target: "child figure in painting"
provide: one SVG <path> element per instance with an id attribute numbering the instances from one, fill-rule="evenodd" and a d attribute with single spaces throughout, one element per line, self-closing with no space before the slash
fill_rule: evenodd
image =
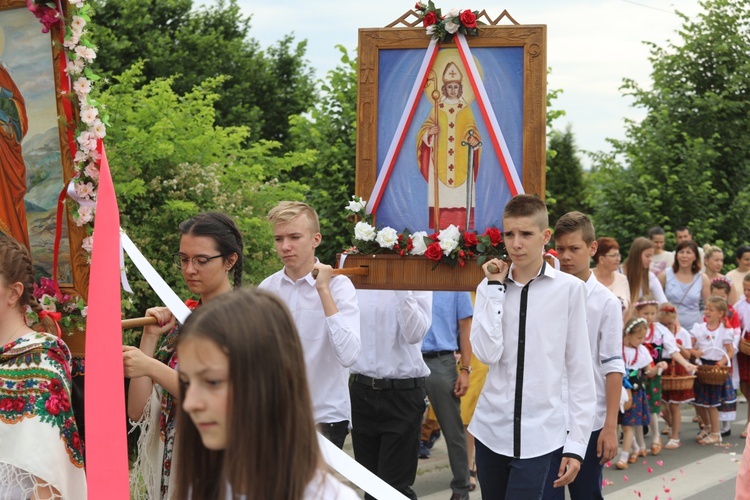
<path id="1" fill-rule="evenodd" d="M 725 300 L 719 297 L 712 296 L 707 299 L 704 313 L 705 321 L 695 325 L 691 331 L 692 345 L 691 354 L 700 360 L 702 365 L 713 365 L 726 366 L 733 355 L 733 331 L 724 325 L 724 321 L 727 311 L 727 305 Z M 695 385 L 695 404 L 697 413 L 703 422 L 707 424 L 698 436 L 698 442 L 704 445 L 722 443 L 722 437 L 719 431 L 719 407 L 723 404 L 730 404 L 736 402 L 736 395 L 729 376 L 723 385 L 716 385 L 706 384 L 697 379 Z"/>
<path id="2" fill-rule="evenodd" d="M 738 387 L 740 383 L 738 371 L 736 367 L 738 361 L 737 352 L 742 329 L 741 326 L 741 321 L 736 311 L 729 301 L 729 297 L 733 289 L 730 280 L 725 277 L 718 277 L 711 280 L 711 295 L 723 298 L 727 301 L 727 313 L 724 319 L 724 325 L 732 330 L 733 338 L 733 347 L 735 354 L 732 358 L 731 362 L 730 375 L 733 387 Z M 736 418 L 736 402 L 723 404 L 719 409 L 720 431 L 723 438 L 731 435 L 731 424 Z"/>
<path id="3" fill-rule="evenodd" d="M 694 374 L 696 367 L 687 361 L 690 356 L 689 349 L 692 345 L 689 333 L 677 324 L 677 309 L 670 303 L 664 303 L 659 306 L 657 317 L 656 330 L 663 340 L 662 359 L 672 361 L 662 376 L 682 376 Z M 691 403 L 694 399 L 694 392 L 692 386 L 688 389 L 682 390 L 662 390 L 662 401 L 666 403 L 663 409 L 663 414 L 669 426 L 663 432 L 670 436 L 668 443 L 663 447 L 667 449 L 675 449 L 681 446 L 679 436 L 681 421 L 681 415 L 680 404 Z"/>
<path id="4" fill-rule="evenodd" d="M 750 341 L 750 273 L 744 277 L 742 282 L 743 294 L 742 298 L 734 305 L 734 307 L 741 322 L 742 334 L 742 339 Z M 737 357 L 737 365 L 742 393 L 747 397 L 750 395 L 750 356 L 742 352 L 738 352 Z M 750 405 L 748 405 L 748 422 L 750 422 Z M 742 434 L 742 439 L 747 437 L 746 429 Z"/>
<path id="5" fill-rule="evenodd" d="M 628 469 L 628 463 L 635 463 L 638 458 L 638 446 L 634 442 L 634 427 L 639 427 L 650 424 L 650 417 L 648 403 L 643 383 L 646 378 L 652 378 L 657 375 L 659 369 L 665 369 L 667 363 L 663 361 L 655 364 L 649 351 L 643 344 L 649 329 L 647 320 L 641 317 L 630 319 L 626 324 L 623 333 L 623 359 L 625 363 L 626 374 L 632 386 L 632 406 L 622 415 L 621 424 L 623 432 L 622 451 L 619 459 L 616 464 L 617 469 Z"/>
<path id="6" fill-rule="evenodd" d="M 176 498 L 198 500 L 239 498 L 254 499 L 321 500 L 356 500 L 358 496 L 326 471 L 316 435 L 311 400 L 300 338 L 291 316 L 281 299 L 269 292 L 247 289 L 230 293 L 197 309 L 187 320 L 177 342 L 179 358 L 180 408 L 178 412 L 177 439 Z"/>

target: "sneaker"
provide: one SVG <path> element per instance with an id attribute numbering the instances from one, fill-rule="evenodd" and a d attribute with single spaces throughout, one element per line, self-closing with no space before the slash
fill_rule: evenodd
<path id="1" fill-rule="evenodd" d="M 429 442 L 420 440 L 419 451 L 419 458 L 422 459 L 426 459 L 430 458 L 430 447 L 428 447 L 428 443 Z"/>
<path id="2" fill-rule="evenodd" d="M 442 433 L 439 430 L 432 432 L 429 438 L 429 441 L 425 442 L 423 441 L 427 447 L 428 449 L 432 449 L 433 446 L 436 441 L 440 438 L 441 434 Z"/>

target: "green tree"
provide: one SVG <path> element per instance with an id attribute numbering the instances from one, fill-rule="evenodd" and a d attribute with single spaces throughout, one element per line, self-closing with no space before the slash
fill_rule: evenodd
<path id="1" fill-rule="evenodd" d="M 588 212 L 584 204 L 584 187 L 583 168 L 577 150 L 571 126 L 569 124 L 565 131 L 552 131 L 549 138 L 548 151 L 555 153 L 547 156 L 547 171 L 546 186 L 548 195 L 547 203 L 551 223 L 555 222 L 564 214 L 573 210 Z"/>
<path id="2" fill-rule="evenodd" d="M 611 140 L 612 152 L 595 154 L 589 203 L 593 207 L 596 225 L 600 233 L 616 237 L 625 244 L 657 223 L 669 230 L 685 224 L 691 228 L 698 242 L 717 242 L 729 250 L 750 236 L 750 227 L 744 221 L 750 207 L 750 186 L 747 182 L 750 167 L 750 65 L 750 3 L 738 0 L 707 0 L 700 3 L 704 10 L 692 21 L 684 15 L 678 42 L 668 42 L 664 49 L 651 43 L 652 84 L 642 86 L 632 80 L 625 80 L 622 91 L 634 99 L 634 105 L 647 111 L 642 122 L 626 121 L 626 137 L 623 141 Z"/>
<path id="3" fill-rule="evenodd" d="M 156 79 L 144 84 L 139 64 L 118 78 L 99 98 L 109 110 L 111 124 L 107 134 L 108 153 L 118 197 L 122 226 L 141 250 L 181 297 L 189 296 L 178 270 L 173 265 L 171 256 L 179 246 L 178 223 L 202 211 L 215 210 L 225 212 L 234 218 L 243 234 L 245 243 L 245 283 L 257 283 L 280 267 L 273 246 L 272 233 L 265 219 L 268 210 L 282 199 L 302 199 L 308 187 L 294 181 L 282 182 L 277 180 L 284 171 L 314 163 L 315 152 L 306 150 L 279 155 L 279 142 L 261 141 L 245 146 L 249 132 L 246 127 L 222 127 L 216 125 L 214 103 L 218 99 L 223 77 L 208 80 L 183 96 L 175 92 L 172 78 Z M 140 315 L 148 306 L 159 303 L 145 282 L 133 279 L 135 296 L 125 302 L 125 309 Z"/>
<path id="4" fill-rule="evenodd" d="M 236 0 L 220 0 L 212 6 L 193 10 L 193 0 L 91 0 L 98 14 L 92 28 L 99 55 L 97 61 L 99 72 L 105 76 L 119 75 L 140 59 L 144 61 L 142 72 L 146 81 L 175 76 L 172 87 L 178 94 L 185 94 L 207 79 L 223 75 L 215 102 L 217 124 L 223 126 L 245 125 L 248 129 L 247 142 L 263 139 L 286 142 L 289 127 L 288 116 L 305 112 L 315 101 L 313 71 L 305 59 L 306 41 L 296 43 L 291 35 L 287 35 L 265 52 L 251 35 L 250 17 L 242 15 Z"/>
<path id="5" fill-rule="evenodd" d="M 354 193 L 355 174 L 357 74 L 357 59 L 350 57 L 344 47 L 336 46 L 341 52 L 341 63 L 327 74 L 327 81 L 321 83 L 322 94 L 320 100 L 307 116 L 291 116 L 291 140 L 299 148 L 317 150 L 317 162 L 282 173 L 281 179 L 302 182 L 314 187 L 307 195 L 307 202 L 316 209 L 319 215 L 323 240 L 316 252 L 321 261 L 332 264 L 336 254 L 350 244 L 352 236 L 350 224 L 346 223 L 345 205 Z"/>

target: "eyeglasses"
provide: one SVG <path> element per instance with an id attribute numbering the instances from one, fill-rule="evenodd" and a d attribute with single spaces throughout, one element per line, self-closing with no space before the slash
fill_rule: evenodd
<path id="1" fill-rule="evenodd" d="M 616 259 L 621 257 L 621 255 L 618 251 L 618 253 L 605 254 L 605 257 L 610 257 Z"/>
<path id="2" fill-rule="evenodd" d="M 175 265 L 181 269 L 187 269 L 188 263 L 192 263 L 193 267 L 198 271 L 203 270 L 211 260 L 226 256 L 224 254 L 220 254 L 215 256 L 210 256 L 200 255 L 190 258 L 186 256 L 179 253 L 175 253 L 177 254 L 173 254 L 173 258 Z"/>

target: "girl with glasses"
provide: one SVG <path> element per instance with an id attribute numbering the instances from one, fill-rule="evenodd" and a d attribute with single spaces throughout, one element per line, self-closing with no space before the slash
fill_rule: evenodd
<path id="1" fill-rule="evenodd" d="M 131 493 L 134 498 L 160 499 L 172 497 L 170 482 L 173 459 L 178 388 L 176 342 L 180 331 L 171 312 L 162 306 L 146 310 L 146 315 L 157 319 L 158 324 L 144 327 L 139 348 L 124 345 L 123 352 L 125 374 L 130 380 L 127 405 L 128 416 L 134 429 L 139 427 L 138 455 L 131 474 Z M 200 297 L 200 301 L 190 300 L 185 302 L 191 310 L 233 289 L 240 288 L 242 283 L 243 245 L 241 234 L 232 219 L 223 213 L 209 212 L 200 214 L 180 224 L 181 237 L 179 251 L 174 258 L 190 291 Z M 233 284 L 230 280 L 230 271 L 233 277 Z"/>

